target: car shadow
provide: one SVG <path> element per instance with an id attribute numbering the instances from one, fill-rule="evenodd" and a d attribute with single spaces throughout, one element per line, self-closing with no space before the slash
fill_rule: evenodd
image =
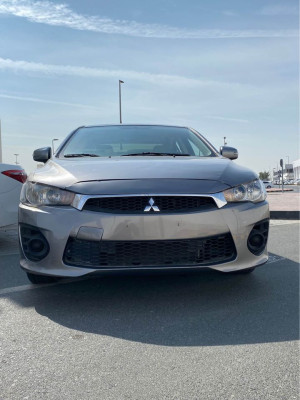
<path id="1" fill-rule="evenodd" d="M 299 272 L 297 263 L 286 258 L 256 269 L 254 273 L 247 275 L 228 275 L 209 270 L 189 275 L 130 275 L 108 276 L 52 286 L 11 294 L 9 298 L 24 307 L 35 307 L 37 313 L 46 317 L 56 323 L 82 333 L 90 333 L 109 336 L 144 343 L 168 346 L 211 346 L 247 344 L 296 340 L 299 335 Z"/>

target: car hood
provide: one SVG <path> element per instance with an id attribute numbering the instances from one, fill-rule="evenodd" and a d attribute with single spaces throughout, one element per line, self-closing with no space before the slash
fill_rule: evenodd
<path id="1" fill-rule="evenodd" d="M 37 169 L 34 173 L 29 176 L 29 180 L 62 188 L 67 188 L 82 193 L 91 193 L 91 184 L 98 186 L 99 182 L 124 181 L 139 181 L 160 180 L 161 182 L 173 180 L 179 181 L 186 180 L 191 181 L 196 180 L 205 182 L 206 192 L 211 193 L 221 191 L 229 187 L 235 186 L 241 183 L 246 183 L 258 177 L 253 171 L 240 166 L 228 159 L 221 157 L 210 157 L 204 158 L 190 157 L 131 157 L 79 159 L 62 159 L 54 158 L 50 160 L 42 167 Z"/>

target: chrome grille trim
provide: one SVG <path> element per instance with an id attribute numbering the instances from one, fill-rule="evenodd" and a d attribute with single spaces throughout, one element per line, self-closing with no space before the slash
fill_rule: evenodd
<path id="1" fill-rule="evenodd" d="M 88 199 L 97 198 L 101 198 L 124 197 L 149 197 L 149 198 L 157 196 L 172 196 L 201 197 L 207 197 L 212 198 L 215 202 L 218 208 L 221 208 L 227 204 L 223 192 L 212 194 L 183 194 L 185 193 L 177 194 L 165 194 L 167 193 L 162 194 L 158 193 L 140 194 L 129 194 L 123 195 L 125 194 L 112 195 L 106 194 L 108 195 L 92 195 L 76 194 L 72 204 L 73 207 L 81 211 L 85 204 Z"/>

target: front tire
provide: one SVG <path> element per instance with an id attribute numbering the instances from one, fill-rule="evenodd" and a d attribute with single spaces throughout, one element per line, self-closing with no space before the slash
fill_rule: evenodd
<path id="1" fill-rule="evenodd" d="M 50 276 L 42 275 L 38 275 L 30 273 L 27 272 L 27 276 L 30 282 L 34 284 L 41 284 L 54 283 L 58 281 L 58 278 Z"/>

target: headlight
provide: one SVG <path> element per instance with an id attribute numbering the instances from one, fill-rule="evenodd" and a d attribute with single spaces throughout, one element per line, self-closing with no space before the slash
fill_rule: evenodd
<path id="1" fill-rule="evenodd" d="M 244 184 L 239 185 L 235 187 L 224 191 L 224 195 L 227 202 L 233 202 L 250 201 L 255 203 L 260 202 L 265 200 L 267 195 L 266 192 L 265 187 L 261 180 L 258 179 L 251 182 Z"/>
<path id="2" fill-rule="evenodd" d="M 75 194 L 58 188 L 30 182 L 27 181 L 22 188 L 20 199 L 21 203 L 29 203 L 34 206 L 51 205 L 70 205 L 75 197 Z"/>

